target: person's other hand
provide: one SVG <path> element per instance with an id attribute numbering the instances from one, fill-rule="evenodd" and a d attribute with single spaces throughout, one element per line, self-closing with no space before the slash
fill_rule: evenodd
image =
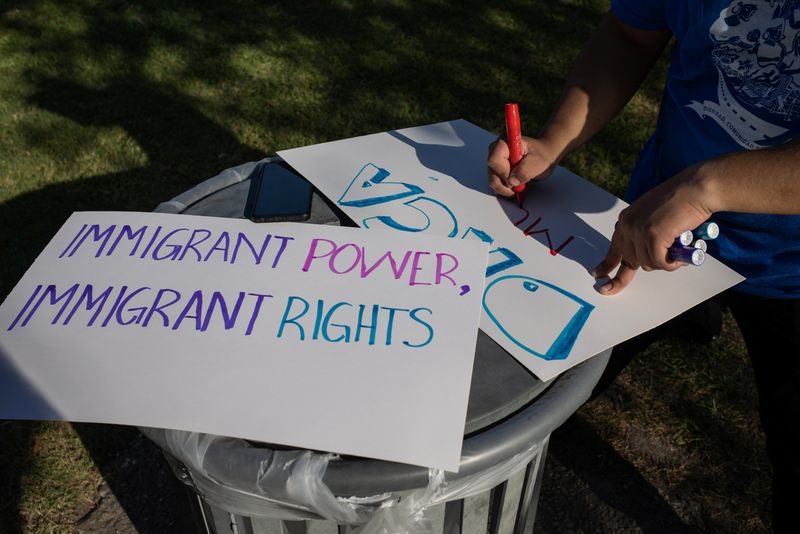
<path id="1" fill-rule="evenodd" d="M 670 259 L 668 249 L 682 232 L 694 229 L 707 220 L 713 212 L 704 204 L 702 190 L 693 178 L 694 168 L 690 168 L 646 193 L 621 212 L 612 237 L 610 248 L 606 256 L 591 274 L 596 278 L 608 277 L 612 271 L 617 270 L 613 278 L 598 289 L 603 295 L 613 295 L 626 288 L 634 278 L 638 268 L 648 271 L 657 269 L 673 271 L 685 264 Z"/>
<path id="2" fill-rule="evenodd" d="M 555 151 L 545 143 L 536 138 L 523 137 L 523 156 L 520 162 L 512 171 L 509 159 L 509 148 L 507 143 L 503 138 L 498 139 L 489 146 L 488 165 L 488 177 L 490 186 L 496 194 L 508 197 L 515 195 L 511 187 L 526 183 L 532 180 L 544 179 L 552 173 L 557 164 Z"/>

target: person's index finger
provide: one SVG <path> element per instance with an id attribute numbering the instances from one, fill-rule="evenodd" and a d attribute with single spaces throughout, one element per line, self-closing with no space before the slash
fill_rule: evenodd
<path id="1" fill-rule="evenodd" d="M 488 161 L 489 167 L 500 171 L 505 170 L 506 177 L 510 169 L 509 155 L 508 146 L 502 141 L 498 141 L 496 145 L 491 149 L 488 155 Z"/>

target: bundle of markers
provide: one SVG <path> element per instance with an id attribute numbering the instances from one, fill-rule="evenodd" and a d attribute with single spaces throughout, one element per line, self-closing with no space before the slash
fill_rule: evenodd
<path id="1" fill-rule="evenodd" d="M 693 231 L 689 230 L 684 232 L 677 238 L 669 250 L 670 259 L 698 266 L 702 264 L 705 260 L 707 245 L 706 241 L 716 239 L 719 235 L 719 228 L 717 224 L 713 222 L 706 222 Z"/>

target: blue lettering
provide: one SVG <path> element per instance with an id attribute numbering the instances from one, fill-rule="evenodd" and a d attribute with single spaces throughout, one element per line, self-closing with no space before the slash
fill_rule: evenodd
<path id="1" fill-rule="evenodd" d="M 418 313 L 424 311 L 431 315 L 433 314 L 432 310 L 427 308 L 416 308 L 410 311 L 410 318 L 421 325 L 426 328 L 428 332 L 428 336 L 426 340 L 417 344 L 413 344 L 407 341 L 403 341 L 403 344 L 409 347 L 414 348 L 422 347 L 430 343 L 434 337 L 434 331 L 430 324 L 418 317 Z"/>
<path id="2" fill-rule="evenodd" d="M 305 333 L 303 327 L 296 321 L 308 312 L 309 308 L 309 303 L 304 299 L 298 296 L 290 296 L 287 302 L 283 317 L 282 317 L 278 332 L 277 337 L 282 337 L 285 325 L 292 324 L 298 328 L 301 341 L 305 339 Z M 288 317 L 295 301 L 301 301 L 304 309 L 299 313 L 295 315 L 290 319 Z"/>
<path id="3" fill-rule="evenodd" d="M 369 329 L 369 345 L 374 345 L 375 343 L 377 327 L 378 315 L 380 307 L 377 305 L 372 305 L 371 320 L 371 324 L 364 324 L 364 313 L 366 306 L 360 303 L 359 307 L 357 328 L 355 335 L 355 342 L 360 341 L 361 333 L 362 329 Z"/>
<path id="4" fill-rule="evenodd" d="M 353 305 L 346 302 L 339 302 L 330 308 L 326 314 L 324 319 L 322 328 L 323 330 L 323 335 L 326 340 L 330 342 L 338 342 L 344 340 L 346 343 L 350 341 L 350 334 L 351 330 L 349 326 L 335 323 L 331 324 L 330 321 L 335 311 L 344 306 L 351 307 Z M 338 338 L 332 339 L 328 334 L 328 327 L 331 326 L 340 328 L 344 331 Z"/>

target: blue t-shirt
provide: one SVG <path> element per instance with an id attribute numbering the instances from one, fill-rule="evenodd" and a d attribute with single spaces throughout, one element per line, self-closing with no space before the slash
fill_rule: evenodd
<path id="1" fill-rule="evenodd" d="M 671 31 L 676 39 L 656 131 L 644 147 L 633 173 L 627 199 L 631 201 L 656 185 L 695 163 L 726 153 L 774 146 L 800 137 L 800 0 L 612 0 L 612 11 L 624 23 L 642 29 Z M 709 242 L 710 253 L 747 278 L 736 290 L 774 298 L 800 298 L 800 215 L 766 215 L 719 212 L 711 218 L 720 225 L 720 238 Z"/>

